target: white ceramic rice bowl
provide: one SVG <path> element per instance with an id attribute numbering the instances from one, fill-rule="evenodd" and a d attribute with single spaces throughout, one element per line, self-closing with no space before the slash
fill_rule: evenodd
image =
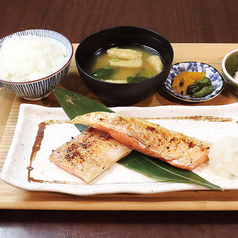
<path id="1" fill-rule="evenodd" d="M 22 97 L 27 100 L 36 101 L 45 98 L 50 95 L 51 91 L 51 86 L 55 86 L 58 85 L 67 73 L 69 69 L 73 54 L 73 47 L 70 41 L 64 36 L 57 32 L 49 30 L 41 29 L 35 29 L 31 30 L 27 30 L 14 33 L 1 39 L 0 40 L 0 48 L 5 40 L 15 35 L 22 36 L 30 35 L 34 35 L 42 37 L 46 37 L 54 39 L 64 44 L 68 51 L 68 59 L 65 65 L 55 72 L 45 77 L 30 81 L 24 82 L 11 82 L 4 80 L 0 79 L 0 86 L 11 92 L 17 96 Z"/>

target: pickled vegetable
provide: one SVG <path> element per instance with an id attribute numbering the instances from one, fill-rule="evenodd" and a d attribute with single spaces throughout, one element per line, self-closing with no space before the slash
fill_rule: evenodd
<path id="1" fill-rule="evenodd" d="M 204 86 L 208 86 L 211 85 L 211 82 L 209 78 L 208 77 L 204 77 L 201 81 L 195 81 L 193 84 L 193 85 L 188 86 L 187 93 L 188 94 L 194 94 L 196 92 L 200 91 Z"/>
<path id="2" fill-rule="evenodd" d="M 193 95 L 194 97 L 199 98 L 203 97 L 208 95 L 214 91 L 214 87 L 212 86 L 211 81 L 208 77 L 205 76 L 205 72 L 199 73 L 201 72 L 191 72 L 183 71 L 175 77 L 173 83 L 172 82 L 172 87 L 177 94 L 183 93 L 183 97 L 187 94 Z"/>
<path id="3" fill-rule="evenodd" d="M 192 84 L 195 83 L 193 82 L 202 80 L 205 76 L 205 72 L 199 73 L 201 72 L 192 72 L 182 71 L 180 74 L 175 77 L 173 83 L 172 82 L 172 87 L 176 93 L 180 93 L 179 94 L 183 92 L 184 97 L 187 93 L 187 90 L 190 85 L 194 85 Z"/>
<path id="4" fill-rule="evenodd" d="M 204 97 L 208 95 L 214 91 L 214 87 L 211 85 L 207 86 L 205 86 L 199 91 L 194 93 L 193 96 L 196 96 L 194 97 L 199 98 Z"/>

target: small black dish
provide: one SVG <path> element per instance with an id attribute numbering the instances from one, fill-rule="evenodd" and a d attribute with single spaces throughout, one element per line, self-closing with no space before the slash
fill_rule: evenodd
<path id="1" fill-rule="evenodd" d="M 127 106 L 135 104 L 151 96 L 159 90 L 163 85 L 169 74 L 173 60 L 173 49 L 169 41 L 159 34 L 153 31 L 143 28 L 128 26 L 121 26 L 107 29 L 94 33 L 82 41 L 76 49 L 75 58 L 77 68 L 86 86 L 108 106 Z M 122 45 L 140 45 L 149 47 L 159 52 L 163 60 L 164 67 L 163 71 L 159 74 L 142 82 L 130 83 L 114 83 L 102 81 L 94 78 L 85 72 L 86 65 L 92 55 L 100 49 L 107 49 L 113 47 L 121 46 Z"/>

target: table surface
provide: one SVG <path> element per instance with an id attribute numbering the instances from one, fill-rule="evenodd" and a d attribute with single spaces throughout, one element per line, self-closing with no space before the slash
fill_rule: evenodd
<path id="1" fill-rule="evenodd" d="M 184 0 L 180 1 L 174 0 L 139 0 L 135 1 L 129 0 L 85 0 L 54 0 L 50 1 L 46 0 L 37 1 L 31 0 L 16 0 L 6 1 L 0 0 L 1 5 L 0 12 L 0 38 L 20 30 L 36 28 L 45 28 L 57 31 L 65 35 L 71 42 L 78 43 L 90 34 L 105 28 L 122 25 L 130 25 L 149 28 L 162 34 L 172 43 L 195 43 L 197 44 L 185 44 L 186 48 L 182 48 L 180 44 L 172 44 L 176 49 L 175 59 L 185 58 L 189 60 L 195 60 L 204 59 L 208 64 L 209 54 L 216 55 L 212 63 L 220 72 L 221 55 L 233 47 L 238 48 L 236 44 L 231 43 L 237 43 L 238 35 L 236 27 L 238 23 L 237 10 L 238 2 L 234 0 Z M 78 211 L 46 210 L 35 210 L 31 206 L 31 210 L 17 209 L 1 209 L 0 214 L 0 237 L 137 237 L 219 237 L 236 236 L 238 225 L 238 213 L 234 211 L 178 211 L 145 211 Z M 3 90 L 0 90 L 1 108 L 1 123 L 0 127 L 1 137 L 6 123 L 11 115 L 11 107 L 25 101 L 14 97 Z M 173 105 L 182 104 L 161 90 L 158 94 L 143 102 L 137 106 Z M 237 97 L 230 94 L 226 87 L 219 97 L 201 105 L 234 103 L 238 101 Z M 49 98 L 38 103 L 47 106 L 55 106 L 57 103 L 51 94 Z M 97 100 L 97 98 L 84 87 L 81 92 Z M 209 47 L 212 52 L 202 54 L 199 48 Z M 188 58 L 192 49 L 196 51 L 192 58 Z M 230 200 L 238 195 L 230 193 L 229 196 Z M 213 44 L 215 43 L 228 43 L 230 44 Z M 51 205 L 44 201 L 49 208 Z M 6 204 L 9 202 L 6 195 Z M 211 43 L 211 44 L 200 44 L 196 43 Z M 232 204 L 228 210 L 232 210 Z M 211 196 L 207 194 L 209 200 Z M 5 189 L 4 185 L 1 190 Z"/>

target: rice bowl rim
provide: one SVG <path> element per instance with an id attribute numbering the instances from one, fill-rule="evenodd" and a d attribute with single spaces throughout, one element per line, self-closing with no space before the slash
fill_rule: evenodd
<path id="1" fill-rule="evenodd" d="M 14 36 L 15 35 L 19 35 L 20 33 L 27 32 L 31 33 L 30 32 L 45 31 L 55 33 L 61 36 L 67 40 L 71 47 L 71 54 L 69 57 L 69 58 L 65 64 L 59 69 L 53 73 L 47 76 L 33 80 L 29 81 L 21 82 L 14 82 L 1 79 L 0 78 L 0 83 L 7 84 L 17 84 L 17 85 L 34 83 L 35 82 L 44 80 L 49 78 L 57 74 L 65 68 L 66 68 L 69 63 L 71 62 L 73 55 L 74 51 L 72 43 L 69 40 L 69 39 L 62 34 L 58 32 L 50 30 L 44 29 L 29 29 L 27 30 L 19 31 L 4 37 L 0 39 L 0 49 L 1 49 L 3 42 L 8 38 L 10 38 Z M 45 38 L 49 38 L 58 41 L 64 45 L 61 41 L 57 40 L 54 38 L 43 36 Z M 30 35 L 32 34 L 28 34 L 26 35 Z M 0 87 L 1 89 L 1 84 Z M 33 35 L 35 35 L 34 33 Z"/>
<path id="2" fill-rule="evenodd" d="M 222 60 L 222 70 L 225 76 L 229 78 L 228 79 L 232 81 L 232 82 L 236 84 L 238 83 L 237 80 L 233 79 L 235 78 L 231 76 L 229 72 L 228 74 L 228 72 L 225 65 L 226 65 L 226 62 L 227 58 L 233 54 L 238 53 L 238 49 L 234 49 L 236 50 L 233 50 L 227 53 Z"/>

